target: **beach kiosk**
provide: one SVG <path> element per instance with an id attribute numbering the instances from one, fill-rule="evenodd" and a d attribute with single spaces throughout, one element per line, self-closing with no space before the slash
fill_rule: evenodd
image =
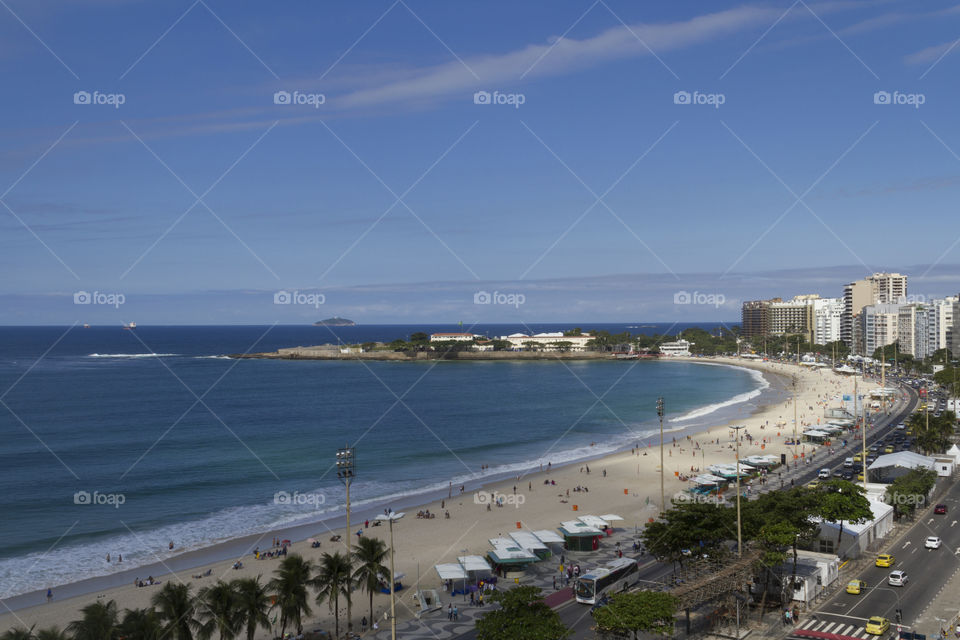
<path id="1" fill-rule="evenodd" d="M 494 548 L 488 554 L 496 569 L 500 571 L 507 578 L 513 578 L 522 576 L 525 568 L 529 565 L 537 562 L 541 559 L 511 540 L 504 538 L 496 538 L 489 541 Z"/>
<path id="2" fill-rule="evenodd" d="M 531 552 L 541 560 L 548 558 L 551 554 L 549 547 L 540 540 L 537 536 L 530 532 L 526 531 L 519 531 L 510 533 L 510 538 L 521 547 Z"/>
<path id="3" fill-rule="evenodd" d="M 612 535 L 613 529 L 608 521 L 600 517 L 592 515 L 585 515 L 577 518 L 578 520 L 603 532 L 608 536 Z"/>
<path id="4" fill-rule="evenodd" d="M 565 547 L 568 551 L 587 551 L 596 550 L 599 546 L 599 541 L 603 536 L 603 531 L 578 520 L 574 520 L 561 523 L 559 530 L 563 536 Z"/>

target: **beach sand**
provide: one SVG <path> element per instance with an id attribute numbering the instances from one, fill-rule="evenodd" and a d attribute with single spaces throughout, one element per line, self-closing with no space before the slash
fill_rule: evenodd
<path id="1" fill-rule="evenodd" d="M 518 522 L 525 530 L 554 529 L 562 522 L 583 515 L 620 514 L 625 520 L 617 524 L 624 528 L 640 527 L 658 513 L 660 500 L 659 448 L 655 446 L 636 451 L 627 451 L 550 470 L 538 471 L 483 486 L 483 491 L 512 496 L 522 496 L 522 503 L 486 511 L 486 505 L 474 503 L 477 487 L 468 487 L 462 496 L 455 486 L 452 497 L 405 510 L 406 516 L 395 524 L 396 571 L 405 573 L 405 589 L 398 594 L 397 619 L 411 618 L 417 610 L 412 599 L 418 577 L 424 588 L 442 588 L 433 564 L 451 562 L 464 553 L 483 555 L 490 549 L 488 539 L 516 532 Z M 745 424 L 754 442 L 741 441 L 740 456 L 786 453 L 791 461 L 794 448 L 783 444 L 794 434 L 791 376 L 797 381 L 799 431 L 823 421 L 824 407 L 837 405 L 838 394 L 854 392 L 852 378 L 839 376 L 828 369 L 812 370 L 797 365 L 718 358 L 697 358 L 692 361 L 734 364 L 777 375 L 768 377 L 776 399 L 752 414 L 689 436 L 665 433 L 665 493 L 667 502 L 689 485 L 676 476 L 691 473 L 691 467 L 703 471 L 711 464 L 735 462 L 731 424 Z M 57 598 L 60 588 L 55 587 L 52 602 L 6 612 L 0 618 L 0 632 L 18 624 L 63 627 L 80 616 L 80 608 L 96 600 L 115 600 L 120 608 L 147 607 L 158 586 L 137 588 L 130 584 L 70 598 Z M 194 590 L 214 583 L 219 578 L 226 580 L 261 574 L 265 583 L 281 561 L 274 559 L 256 560 L 246 553 L 241 570 L 231 569 L 236 558 L 159 576 L 162 581 L 176 580 L 192 583 Z M 294 542 L 289 551 L 316 561 L 323 552 L 345 551 L 345 538 L 364 526 L 363 518 L 353 517 L 351 533 L 341 529 L 332 532 L 321 523 L 312 527 L 313 535 L 323 544 L 315 550 L 305 541 Z M 333 629 L 333 622 L 327 606 L 312 605 L 313 613 L 304 628 Z M 357 593 L 352 611 L 357 630 L 362 616 L 368 615 L 367 594 Z M 377 594 L 374 598 L 375 617 L 389 610 L 389 595 Z M 364 534 L 388 540 L 388 526 L 364 528 Z M 265 532 L 256 546 L 266 550 L 278 532 Z M 415 513 L 423 508 L 437 514 L 436 519 L 418 519 Z M 860 379 L 859 388 L 864 392 L 879 385 Z M 807 457 L 816 449 L 808 444 L 796 449 Z M 588 486 L 588 492 L 566 492 L 579 485 Z M 42 603 L 46 585 L 36 585 L 44 589 L 32 601 Z M 209 570 L 212 576 L 196 579 L 190 576 Z M 343 536 L 340 543 L 329 541 L 336 534 Z M 544 485 L 544 479 L 555 481 L 556 485 Z M 443 518 L 443 510 L 450 511 L 450 519 Z M 580 469 L 589 465 L 590 475 Z"/>

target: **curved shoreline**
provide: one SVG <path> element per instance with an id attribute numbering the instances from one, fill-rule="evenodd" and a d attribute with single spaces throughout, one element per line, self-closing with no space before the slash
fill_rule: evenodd
<path id="1" fill-rule="evenodd" d="M 150 575 L 156 577 L 200 569 L 212 563 L 231 561 L 249 554 L 255 546 L 266 546 L 265 538 L 274 536 L 299 542 L 318 535 L 317 531 L 332 532 L 345 526 L 345 514 L 340 512 L 304 522 L 239 536 L 187 551 L 149 564 L 136 566 L 126 570 L 57 585 L 45 585 L 41 588 L 11 596 L 2 601 L 12 611 L 45 603 L 45 589 L 49 586 L 54 588 L 59 598 L 77 598 L 96 592 L 123 587 L 132 583 L 135 577 Z M 397 509 L 424 507 L 445 498 L 448 491 L 444 488 L 435 488 L 397 498 L 384 497 L 374 498 L 361 508 L 351 510 L 352 521 L 357 522 L 375 515 L 387 504 Z M 537 462 L 531 461 L 527 467 L 492 474 L 478 479 L 477 483 L 465 482 L 471 492 L 485 490 L 518 474 L 521 478 L 537 472 Z M 599 460 L 622 454 L 632 448 L 632 444 L 625 443 L 615 448 L 574 458 L 552 465 L 552 469 L 561 470 L 584 463 L 596 464 Z M 664 432 L 675 438 L 698 434 L 717 426 L 715 422 L 711 424 L 678 425 Z M 684 362 L 741 369 L 755 369 L 738 364 L 705 361 L 701 358 L 668 358 L 664 362 Z M 778 374 L 759 368 L 767 386 L 757 388 L 762 398 L 765 391 L 779 386 Z M 768 401 L 752 407 L 751 416 L 761 412 L 772 403 L 772 398 Z M 725 405 L 710 412 L 727 410 L 759 396 L 754 396 L 731 405 Z M 655 436 L 639 438 L 640 446 L 648 446 Z"/>

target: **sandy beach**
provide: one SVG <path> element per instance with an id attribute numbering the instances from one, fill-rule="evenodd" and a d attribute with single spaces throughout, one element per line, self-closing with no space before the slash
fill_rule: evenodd
<path id="1" fill-rule="evenodd" d="M 465 553 L 483 555 L 491 548 L 487 540 L 517 530 L 518 522 L 525 529 L 555 529 L 561 522 L 581 515 L 615 513 L 623 516 L 622 528 L 640 527 L 659 510 L 660 494 L 659 450 L 656 446 L 617 453 L 589 461 L 529 473 L 483 486 L 483 492 L 522 496 L 515 504 L 487 511 L 486 505 L 475 503 L 474 496 L 480 487 L 452 488 L 451 497 L 404 509 L 406 516 L 395 525 L 396 570 L 406 574 L 397 609 L 399 618 L 411 618 L 417 610 L 412 600 L 417 580 L 427 588 L 440 588 L 440 581 L 432 565 L 454 561 Z M 797 432 L 823 421 L 824 406 L 840 406 L 835 399 L 841 393 L 853 393 L 853 380 L 826 369 L 814 370 L 786 364 L 717 358 L 698 358 L 693 361 L 731 364 L 766 371 L 774 400 L 754 413 L 691 435 L 672 433 L 665 435 L 665 493 L 668 500 L 688 485 L 678 477 L 717 463 L 734 463 L 732 424 L 744 424 L 753 440 L 741 442 L 740 456 L 786 453 L 790 460 L 794 448 L 783 444 L 794 434 L 791 377 L 797 380 Z M 69 589 L 55 587 L 52 602 L 21 608 L 11 599 L 12 611 L 0 616 L 0 632 L 18 624 L 63 627 L 78 617 L 80 608 L 98 599 L 115 600 L 120 608 L 146 607 L 159 586 L 136 588 L 131 578 L 129 584 L 66 598 Z M 192 567 L 188 560 L 168 564 L 178 570 L 154 577 L 191 583 L 195 590 L 223 579 L 261 575 L 265 583 L 279 564 L 279 559 L 255 559 L 246 549 L 267 549 L 279 532 L 265 532 L 257 541 L 245 540 L 236 549 L 236 558 Z M 301 538 L 316 537 L 323 544 L 314 550 L 305 540 L 295 541 L 289 551 L 316 561 L 323 552 L 345 551 L 345 539 L 363 527 L 363 534 L 388 540 L 387 526 L 365 528 L 364 520 L 373 514 L 354 514 L 350 532 L 315 524 Z M 315 606 L 305 628 L 334 628 L 327 606 Z M 367 611 L 367 595 L 357 593 L 353 610 L 355 625 Z M 378 593 L 374 598 L 375 616 L 389 609 L 389 597 Z M 42 603 L 47 585 L 36 585 L 43 590 L 23 597 Z M 433 519 L 417 519 L 417 511 L 427 510 L 438 515 Z M 878 385 L 860 378 L 859 387 L 863 392 Z M 808 444 L 797 449 L 807 457 L 816 450 Z M 590 492 L 567 492 L 577 486 L 587 486 Z M 231 568 L 237 559 L 244 563 L 240 570 Z M 558 423 L 558 437 L 569 425 Z M 138 569 L 136 576 L 145 579 L 148 572 Z M 333 535 L 341 535 L 341 542 L 331 542 Z M 210 571 L 209 577 L 191 578 Z"/>

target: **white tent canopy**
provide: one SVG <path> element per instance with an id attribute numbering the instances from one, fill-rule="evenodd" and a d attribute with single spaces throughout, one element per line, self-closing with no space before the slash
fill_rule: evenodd
<path id="1" fill-rule="evenodd" d="M 605 514 L 598 517 L 602 518 L 600 519 L 607 521 L 607 522 L 622 521 L 625 519 L 619 515 L 613 514 Z"/>
<path id="2" fill-rule="evenodd" d="M 524 531 L 518 531 L 516 532 L 510 533 L 510 536 L 516 544 L 530 551 L 544 550 L 548 550 L 548 547 L 536 536 L 532 533 Z"/>
<path id="3" fill-rule="evenodd" d="M 721 477 L 710 474 L 702 474 L 691 479 L 692 482 L 699 485 L 714 485 L 727 482 L 727 480 Z"/>
<path id="4" fill-rule="evenodd" d="M 470 556 L 466 556 L 458 557 L 458 560 L 462 566 L 466 571 L 493 571 L 487 560 L 482 556 L 472 555 Z"/>
<path id="5" fill-rule="evenodd" d="M 933 469 L 936 461 L 932 458 L 908 451 L 901 451 L 880 456 L 867 468 L 871 470 L 890 467 L 897 467 L 913 469 L 920 468 Z"/>
<path id="6" fill-rule="evenodd" d="M 609 528 L 609 524 L 607 521 L 600 517 L 592 515 L 578 516 L 578 520 L 589 526 L 602 530 Z"/>
<path id="7" fill-rule="evenodd" d="M 533 532 L 533 533 L 539 540 L 545 544 L 562 544 L 564 541 L 562 536 L 553 531 L 547 530 L 538 530 Z"/>
<path id="8" fill-rule="evenodd" d="M 436 570 L 442 580 L 464 580 L 468 579 L 468 575 L 463 566 L 458 563 L 435 564 Z"/>

